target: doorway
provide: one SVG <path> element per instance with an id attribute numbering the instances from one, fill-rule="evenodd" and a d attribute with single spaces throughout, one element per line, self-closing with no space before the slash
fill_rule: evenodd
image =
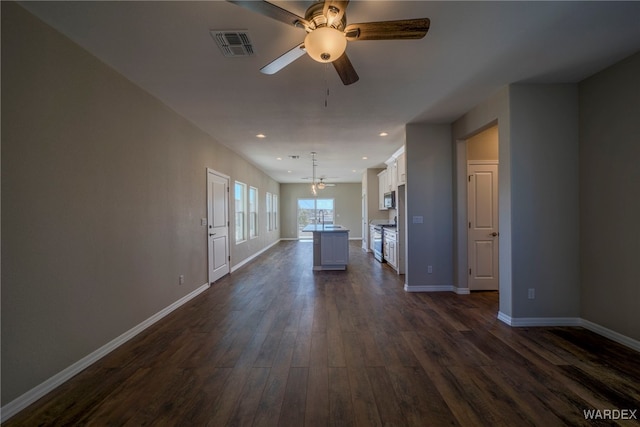
<path id="1" fill-rule="evenodd" d="M 308 198 L 298 199 L 297 208 L 297 222 L 298 238 L 301 240 L 311 240 L 313 237 L 312 233 L 302 231 L 307 225 L 324 223 L 325 224 L 333 224 L 335 211 L 334 203 L 334 199 Z"/>
<path id="2" fill-rule="evenodd" d="M 498 197 L 499 193 L 498 182 L 498 127 L 494 125 L 488 128 L 466 140 L 467 176 L 467 251 L 468 291 L 489 290 L 499 290 L 499 238 Z"/>
<path id="3" fill-rule="evenodd" d="M 229 187 L 230 177 L 219 173 L 211 169 L 207 169 L 207 217 L 208 261 L 208 280 L 210 284 L 218 280 L 230 272 L 229 213 Z"/>
<path id="4" fill-rule="evenodd" d="M 493 162 L 479 163 L 470 160 L 467 168 L 468 182 L 468 216 L 468 253 L 469 275 L 468 285 L 470 290 L 499 290 L 499 243 L 498 220 L 498 164 Z"/>

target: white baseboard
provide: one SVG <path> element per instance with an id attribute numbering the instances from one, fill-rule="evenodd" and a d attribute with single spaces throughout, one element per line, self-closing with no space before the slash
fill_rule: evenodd
<path id="1" fill-rule="evenodd" d="M 533 327 L 556 326 L 581 326 L 581 318 L 571 317 L 544 317 L 522 318 L 513 318 L 499 311 L 498 315 L 498 319 L 511 326 L 516 327 Z"/>
<path id="2" fill-rule="evenodd" d="M 268 250 L 280 242 L 280 240 L 285 240 L 283 239 L 279 239 L 274 242 L 268 246 L 264 248 L 258 252 L 247 258 L 231 268 L 230 271 L 232 273 L 236 271 L 250 262 L 256 258 L 260 255 Z"/>
<path id="3" fill-rule="evenodd" d="M 454 291 L 454 287 L 451 285 L 426 285 L 410 286 L 405 284 L 403 289 L 407 292 L 437 292 Z"/>
<path id="4" fill-rule="evenodd" d="M 543 317 L 537 318 L 513 318 L 499 311 L 497 318 L 511 327 L 541 327 L 564 326 L 578 326 L 582 327 L 611 340 L 637 351 L 640 351 L 640 341 L 631 338 L 605 327 L 582 318 L 570 317 L 557 317 L 547 318 Z"/>
<path id="5" fill-rule="evenodd" d="M 453 285 L 453 290 L 456 294 L 463 295 L 469 295 L 470 293 L 470 289 L 468 288 L 462 288 L 454 286 Z"/>
<path id="6" fill-rule="evenodd" d="M 581 324 L 584 328 L 589 330 L 635 350 L 640 352 L 640 341 L 631 338 L 612 330 L 598 324 L 592 322 L 585 319 L 581 319 Z"/>
<path id="7" fill-rule="evenodd" d="M 0 409 L 0 423 L 4 423 L 8 419 L 85 369 L 137 335 L 163 318 L 201 293 L 209 289 L 210 285 L 206 283 L 131 329 L 58 373 L 7 404 Z"/>

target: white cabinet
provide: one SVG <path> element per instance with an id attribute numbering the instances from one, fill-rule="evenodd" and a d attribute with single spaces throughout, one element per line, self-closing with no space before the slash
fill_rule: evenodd
<path id="1" fill-rule="evenodd" d="M 394 228 L 384 228 L 384 257 L 387 263 L 395 269 L 397 270 L 398 261 L 397 240 L 397 230 Z"/>
<path id="2" fill-rule="evenodd" d="M 348 232 L 321 232 L 321 264 L 323 267 L 338 266 L 346 266 L 348 263 L 349 252 L 348 239 Z"/>
<path id="3" fill-rule="evenodd" d="M 388 184 L 388 172 L 386 169 L 378 174 L 378 182 L 379 186 L 378 187 L 379 191 L 378 198 L 379 203 L 378 204 L 380 210 L 384 210 L 388 209 L 384 207 L 384 194 L 388 192 L 389 185 Z"/>
<path id="4" fill-rule="evenodd" d="M 397 185 L 406 184 L 406 157 L 404 151 L 397 157 L 396 166 L 396 173 Z"/>
<path id="5" fill-rule="evenodd" d="M 387 184 L 388 188 L 387 192 L 392 191 L 396 191 L 397 187 L 397 161 L 395 160 L 388 165 L 387 172 Z"/>

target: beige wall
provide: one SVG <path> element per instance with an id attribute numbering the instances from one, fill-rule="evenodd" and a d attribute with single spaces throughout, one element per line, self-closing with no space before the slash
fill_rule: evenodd
<path id="1" fill-rule="evenodd" d="M 582 82 L 580 86 L 580 226 L 581 316 L 590 321 L 640 341 L 640 311 L 637 306 L 640 299 L 640 289 L 637 269 L 640 252 L 640 131 L 640 52 Z"/>
<path id="2" fill-rule="evenodd" d="M 279 194 L 279 184 L 70 41 L 13 3 L 2 2 L 2 391 L 3 406 L 205 284 L 207 280 L 207 228 L 199 223 L 206 215 L 206 168 L 211 168 L 259 188 L 263 199 L 266 190 Z M 278 233 L 262 231 L 259 239 L 237 246 L 231 243 L 233 265 L 278 240 Z M 178 275 L 185 275 L 185 284 L 178 285 Z"/>
<path id="3" fill-rule="evenodd" d="M 337 183 L 335 186 L 326 188 L 318 192 L 318 198 L 325 198 L 334 199 L 336 217 L 334 222 L 350 229 L 349 238 L 352 239 L 362 238 L 362 229 L 361 225 L 362 217 L 362 185 L 359 183 Z M 281 199 L 280 203 L 281 215 L 281 238 L 297 238 L 297 200 L 300 198 L 314 198 L 310 188 L 310 184 L 281 184 Z"/>
<path id="4" fill-rule="evenodd" d="M 468 272 L 467 257 L 467 160 L 466 140 L 480 131 L 497 125 L 499 144 L 499 220 L 500 242 L 500 264 L 499 268 L 500 280 L 499 290 L 500 294 L 499 311 L 508 316 L 513 316 L 512 303 L 512 291 L 513 275 L 512 271 L 511 214 L 511 141 L 509 97 L 509 88 L 505 87 L 489 98 L 468 112 L 452 124 L 452 135 L 455 153 L 454 214 L 454 282 L 457 287 L 463 289 L 468 289 L 467 276 Z"/>
<path id="5" fill-rule="evenodd" d="M 498 150 L 499 150 L 498 139 L 498 126 L 493 126 L 467 139 L 467 160 L 498 160 L 499 155 Z"/>
<path id="6" fill-rule="evenodd" d="M 450 125 L 407 124 L 406 129 L 406 142 L 405 146 L 407 174 L 406 193 L 406 261 L 405 289 L 412 291 L 420 291 L 428 287 L 432 289 L 439 287 L 451 287 L 453 282 L 453 199 L 451 129 Z M 428 273 L 428 266 L 432 266 L 432 273 Z M 413 217 L 421 217 L 421 221 Z"/>
<path id="7" fill-rule="evenodd" d="M 577 318 L 579 314 L 580 287 L 579 266 L 579 179 L 578 88 L 576 84 L 551 84 L 547 85 L 521 84 L 510 86 L 511 171 L 512 257 L 513 284 L 512 291 L 514 317 L 521 318 L 541 317 L 552 318 Z M 528 289 L 535 289 L 535 299 L 528 299 Z"/>

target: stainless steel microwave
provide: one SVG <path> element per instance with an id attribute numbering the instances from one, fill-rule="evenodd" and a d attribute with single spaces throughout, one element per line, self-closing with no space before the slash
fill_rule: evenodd
<path id="1" fill-rule="evenodd" d="M 385 193 L 384 196 L 384 205 L 382 205 L 386 208 L 391 208 L 391 209 L 395 208 L 395 191 L 390 191 L 392 192 Z"/>

